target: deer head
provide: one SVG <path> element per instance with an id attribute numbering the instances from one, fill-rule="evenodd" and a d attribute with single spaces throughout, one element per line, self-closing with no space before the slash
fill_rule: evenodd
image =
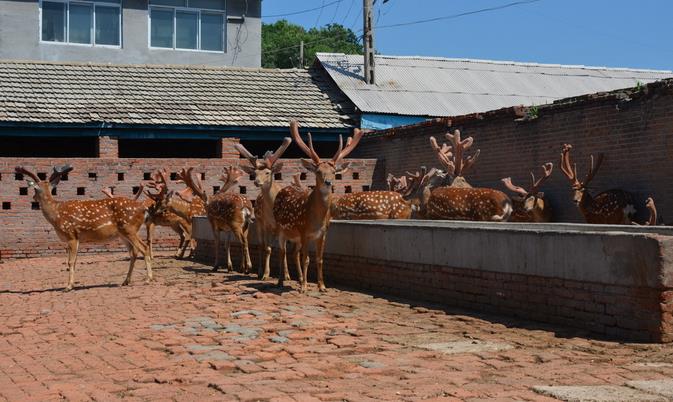
<path id="1" fill-rule="evenodd" d="M 267 151 L 261 161 L 257 156 L 253 156 L 242 144 L 236 144 L 235 147 L 241 155 L 247 159 L 251 166 L 241 165 L 240 168 L 246 173 L 255 177 L 254 184 L 258 187 L 266 187 L 272 184 L 274 175 L 282 170 L 283 163 L 277 161 L 289 146 L 292 141 L 290 137 L 285 137 L 280 147 L 275 152 Z"/>
<path id="2" fill-rule="evenodd" d="M 572 149 L 572 145 L 564 143 L 561 156 L 561 170 L 570 182 L 573 190 L 573 201 L 578 205 L 581 203 L 585 196 L 588 185 L 594 177 L 601 165 L 604 157 L 603 153 L 598 155 L 597 161 L 594 161 L 594 155 L 590 155 L 590 167 L 584 181 L 579 181 L 577 173 L 577 168 L 576 164 L 572 164 L 570 158 L 570 150 Z"/>
<path id="3" fill-rule="evenodd" d="M 501 180 L 508 189 L 518 195 L 523 202 L 524 211 L 529 212 L 536 208 L 540 210 L 544 209 L 544 193 L 538 190 L 542 184 L 550 177 L 553 170 L 553 164 L 550 162 L 542 165 L 543 172 L 543 176 L 536 180 L 534 173 L 531 170 L 531 184 L 529 190 L 520 187 L 513 184 L 510 177 Z"/>
<path id="4" fill-rule="evenodd" d="M 40 180 L 38 176 L 23 167 L 19 166 L 15 167 L 15 173 L 26 175 L 30 178 L 26 180 L 29 187 L 35 189 L 34 200 L 40 202 L 51 197 L 51 189 L 56 187 L 63 177 L 73 170 L 72 166 L 66 165 L 58 167 L 53 167 L 53 171 L 48 180 L 44 181 Z"/>
<path id="5" fill-rule="evenodd" d="M 299 133 L 299 127 L 297 121 L 293 120 L 290 124 L 291 134 L 293 139 L 302 150 L 311 159 L 301 159 L 302 166 L 306 169 L 314 173 L 316 178 L 316 188 L 323 192 L 324 195 L 332 192 L 332 184 L 337 173 L 344 173 L 348 168 L 349 162 L 343 162 L 341 161 L 354 150 L 362 137 L 363 132 L 356 128 L 353 131 L 353 136 L 348 138 L 344 149 L 343 144 L 343 139 L 341 135 L 339 137 L 339 147 L 333 158 L 327 161 L 322 161 L 313 148 L 312 137 L 308 132 L 308 145 L 304 142 Z"/>
<path id="6" fill-rule="evenodd" d="M 428 171 L 426 167 L 422 166 L 420 171 L 414 173 L 410 172 L 406 172 L 406 176 L 395 177 L 390 173 L 387 179 L 389 190 L 400 193 L 404 199 L 410 202 L 414 211 L 420 210 L 429 197 L 431 189 L 441 184 L 447 175 L 440 170 L 433 168 Z"/>

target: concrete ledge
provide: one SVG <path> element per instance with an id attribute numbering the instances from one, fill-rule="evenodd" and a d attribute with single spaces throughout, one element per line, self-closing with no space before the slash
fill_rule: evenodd
<path id="1" fill-rule="evenodd" d="M 410 221 L 333 221 L 330 227 L 325 257 L 325 269 L 328 282 L 345 284 L 366 290 L 477 309 L 495 311 L 541 321 L 554 322 L 585 329 L 603 335 L 641 341 L 673 341 L 673 229 L 668 227 L 633 227 L 568 224 L 503 224 L 460 222 Z M 212 252 L 212 234 L 205 218 L 195 218 L 194 235 L 198 241 L 197 254 L 205 258 Z M 253 233 L 250 239 L 253 245 L 256 239 Z"/>

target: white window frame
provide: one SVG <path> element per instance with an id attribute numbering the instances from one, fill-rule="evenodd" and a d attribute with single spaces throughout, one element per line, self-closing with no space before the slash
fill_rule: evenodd
<path id="1" fill-rule="evenodd" d="M 110 48 L 118 49 L 122 48 L 123 30 L 122 3 L 113 3 L 101 1 L 75 0 L 39 0 L 39 44 L 76 46 Z M 42 6 L 43 1 L 59 3 L 65 4 L 65 41 L 61 42 L 42 40 L 42 23 L 43 19 Z M 96 10 L 97 6 L 115 7 L 119 9 L 119 45 L 96 44 L 95 30 L 96 18 Z M 78 5 L 90 5 L 92 8 L 91 35 L 91 43 L 70 43 L 70 3 Z"/>
<path id="2" fill-rule="evenodd" d="M 148 48 L 155 50 L 168 50 L 194 52 L 211 53 L 220 54 L 227 53 L 227 37 L 226 33 L 228 24 L 226 10 L 226 0 L 224 6 L 224 10 L 202 8 L 182 7 L 177 6 L 155 5 L 149 4 L 148 0 Z M 173 15 L 173 28 L 172 47 L 158 47 L 152 46 L 151 39 L 151 31 L 152 27 L 151 12 L 154 9 L 172 11 Z M 223 21 L 222 38 L 223 50 L 201 50 L 201 16 L 202 12 L 208 14 L 217 14 L 222 15 Z M 197 14 L 198 23 L 197 38 L 197 49 L 180 48 L 176 47 L 177 37 L 177 33 L 176 29 L 177 21 L 176 15 L 177 11 L 182 11 Z"/>

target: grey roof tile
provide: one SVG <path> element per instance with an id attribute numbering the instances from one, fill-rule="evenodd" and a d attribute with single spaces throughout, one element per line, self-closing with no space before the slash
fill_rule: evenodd
<path id="1" fill-rule="evenodd" d="M 290 119 L 296 118 L 311 123 L 303 125 L 312 128 L 352 128 L 352 108 L 341 104 L 343 96 L 317 69 L 297 70 L 261 69 L 190 66 L 111 65 L 107 64 L 0 61 L 0 121 L 57 123 L 62 122 L 82 123 L 99 122 L 122 124 L 146 124 L 224 126 L 285 127 Z"/>

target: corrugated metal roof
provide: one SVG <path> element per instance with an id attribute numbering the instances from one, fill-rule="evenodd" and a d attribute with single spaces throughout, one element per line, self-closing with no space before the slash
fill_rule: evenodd
<path id="1" fill-rule="evenodd" d="M 342 105 L 338 98 L 343 97 L 335 86 L 319 70 L 287 69 L 232 68 L 164 65 L 160 66 L 18 61 L 2 60 L 0 64 L 0 122 L 73 123 L 105 122 L 114 124 L 274 127 L 286 127 L 290 119 L 298 119 L 304 127 L 331 129 L 351 128 L 350 117 L 347 112 L 353 108 L 347 100 Z"/>
<path id="2" fill-rule="evenodd" d="M 527 63 L 481 60 L 390 56 L 376 55 L 376 85 L 367 85 L 363 79 L 363 56 L 337 53 L 317 53 L 318 60 L 343 92 L 361 112 L 425 116 L 454 116 L 481 112 L 519 105 L 540 105 L 564 98 L 636 86 L 640 82 L 644 84 L 673 76 L 673 72 L 665 71 Z"/>

